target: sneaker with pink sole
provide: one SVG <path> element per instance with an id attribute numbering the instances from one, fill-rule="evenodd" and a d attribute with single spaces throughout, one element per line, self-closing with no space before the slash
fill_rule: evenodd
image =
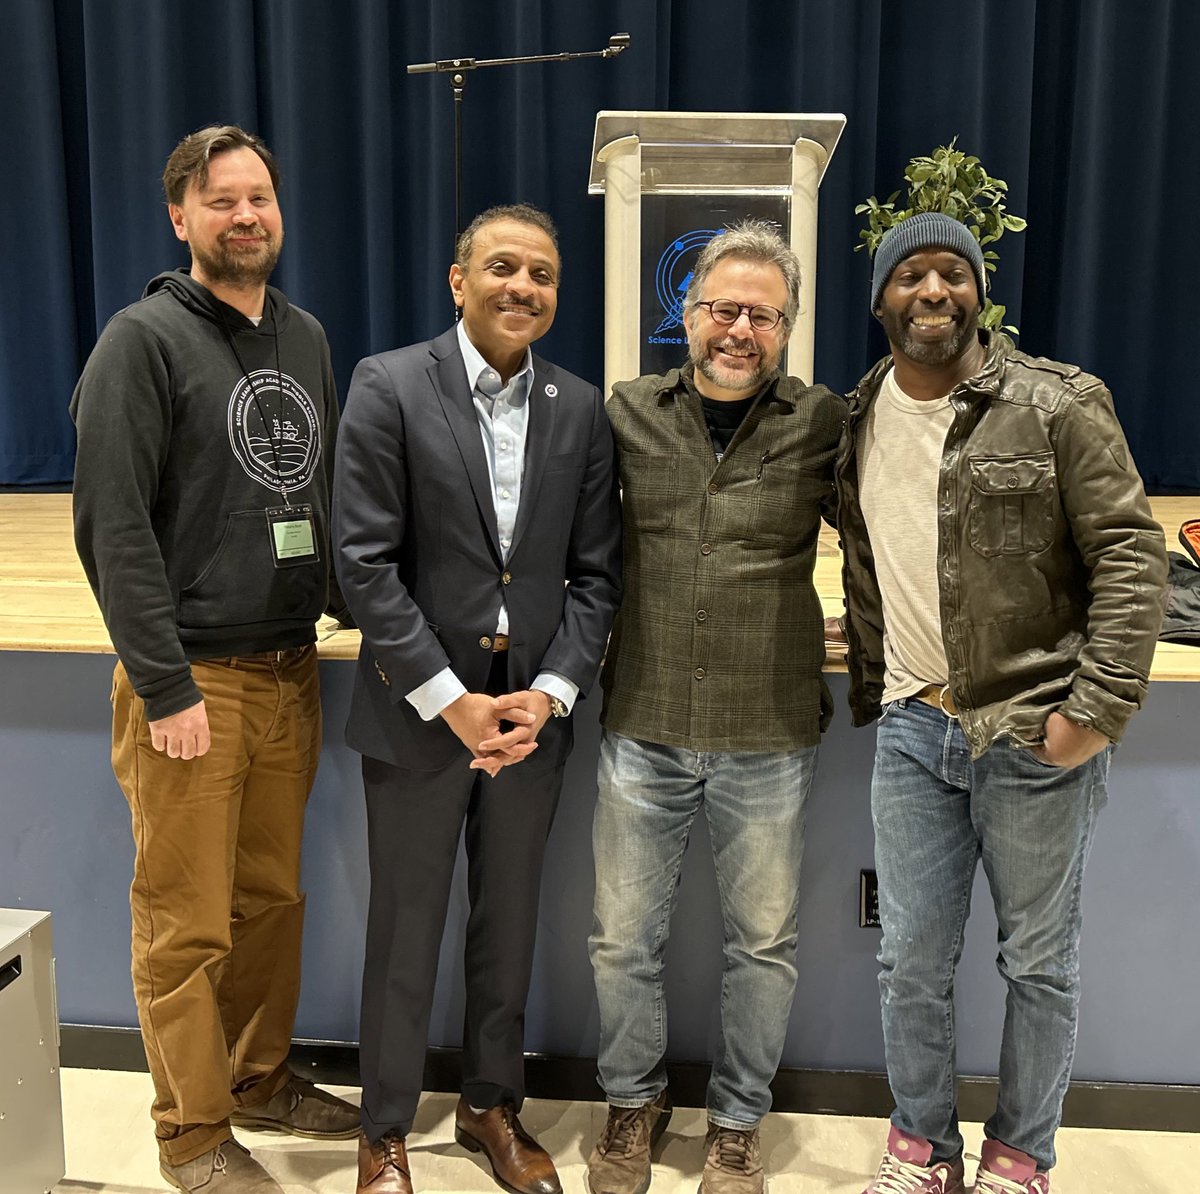
<path id="1" fill-rule="evenodd" d="M 966 1194 L 963 1179 L 963 1163 L 961 1158 L 931 1164 L 932 1147 L 927 1140 L 904 1132 L 893 1125 L 890 1130 L 886 1150 L 875 1177 L 862 1194 Z"/>

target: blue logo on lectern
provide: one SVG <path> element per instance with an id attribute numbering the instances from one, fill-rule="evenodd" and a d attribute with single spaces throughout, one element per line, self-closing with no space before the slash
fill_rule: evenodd
<path id="1" fill-rule="evenodd" d="M 702 248 L 718 233 L 718 229 L 695 229 L 673 239 L 660 256 L 655 273 L 655 292 L 665 316 L 649 338 L 649 343 L 683 344 L 683 337 L 660 338 L 664 333 L 682 327 L 684 298 L 692 277 L 695 260 Z"/>

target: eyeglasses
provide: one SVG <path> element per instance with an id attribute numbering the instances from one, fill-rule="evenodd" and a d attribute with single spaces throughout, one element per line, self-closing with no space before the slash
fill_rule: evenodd
<path id="1" fill-rule="evenodd" d="M 752 328 L 757 331 L 768 331 L 774 329 L 784 317 L 785 313 L 767 304 L 747 305 L 740 304 L 728 299 L 697 302 L 696 306 L 707 308 L 713 321 L 719 325 L 728 326 L 734 324 L 744 311 L 747 315 Z"/>

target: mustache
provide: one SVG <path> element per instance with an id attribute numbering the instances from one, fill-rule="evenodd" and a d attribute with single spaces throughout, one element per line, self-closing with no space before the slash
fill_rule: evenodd
<path id="1" fill-rule="evenodd" d="M 261 240 L 265 243 L 270 243 L 272 239 L 271 235 L 260 224 L 251 227 L 231 229 L 220 235 L 220 243 L 226 243 L 232 239 L 240 239 L 248 237 L 254 237 Z"/>
<path id="2" fill-rule="evenodd" d="M 753 338 L 739 339 L 735 337 L 728 336 L 710 343 L 712 347 L 723 350 L 758 351 L 758 344 Z"/>
<path id="3" fill-rule="evenodd" d="M 508 308 L 515 308 L 527 311 L 532 314 L 540 314 L 541 308 L 530 300 L 523 298 L 516 297 L 503 300 L 501 305 Z"/>

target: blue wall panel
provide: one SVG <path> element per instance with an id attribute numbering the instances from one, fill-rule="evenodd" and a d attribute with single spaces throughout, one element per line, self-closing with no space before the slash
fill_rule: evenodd
<path id="1" fill-rule="evenodd" d="M 1200 989 L 1200 802 L 1196 798 L 1200 684 L 1157 684 L 1118 753 L 1085 887 L 1084 994 L 1075 1076 L 1082 1080 L 1200 1083 L 1200 1037 L 1195 992 Z M 108 705 L 112 657 L 4 652 L 0 665 L 0 906 L 51 909 L 54 919 L 61 1018 L 70 1023 L 133 1025 L 135 1018 L 129 975 L 127 894 L 132 856 L 126 805 L 109 768 Z M 883 1069 L 874 960 L 879 932 L 857 928 L 857 876 L 873 860 L 867 792 L 874 731 L 849 728 L 845 677 L 834 677 L 838 716 L 823 744 L 810 806 L 808 844 L 803 870 L 799 964 L 801 977 L 784 1058 L 790 1066 Z M 304 979 L 296 1032 L 302 1038 L 355 1041 L 367 890 L 365 825 L 358 758 L 340 742 L 353 670 L 347 662 L 325 662 L 321 670 L 326 712 L 325 752 L 309 811 L 303 867 L 308 896 Z M 576 743 L 546 865 L 540 938 L 527 1024 L 528 1050 L 593 1057 L 598 1027 L 586 947 L 591 901 L 590 820 L 594 798 L 598 700 L 580 706 Z M 719 992 L 721 935 L 706 830 L 698 823 L 686 863 L 668 958 L 671 1056 L 685 1061 L 708 1058 Z M 958 983 L 959 1062 L 962 1072 L 994 1074 L 1003 1012 L 1003 985 L 994 968 L 996 927 L 986 888 L 980 879 Z M 430 1038 L 435 1045 L 460 1042 L 465 889 L 460 873 L 452 902 Z"/>

